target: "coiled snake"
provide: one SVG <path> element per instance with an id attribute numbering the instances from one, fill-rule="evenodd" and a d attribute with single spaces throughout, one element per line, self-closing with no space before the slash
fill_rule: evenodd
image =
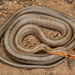
<path id="1" fill-rule="evenodd" d="M 75 20 L 69 16 L 62 13 L 58 12 L 54 10 L 43 7 L 37 6 L 28 6 L 30 7 L 26 7 L 22 9 L 17 12 L 6 21 L 0 28 L 0 37 L 1 39 L 3 35 L 5 32 L 4 41 L 4 45 L 6 49 L 8 56 L 14 60 L 18 62 L 18 64 L 16 63 L 11 62 L 5 59 L 1 56 L 0 55 L 0 60 L 8 64 L 16 67 L 25 68 L 50 68 L 55 66 L 59 64 L 65 60 L 66 58 L 70 56 L 70 57 L 75 58 L 75 52 L 73 51 L 72 51 L 75 47 Z M 29 35 L 30 34 L 31 34 L 35 36 L 40 40 L 44 42 L 34 48 L 31 49 L 23 47 L 22 45 L 22 41 L 25 36 Z M 39 26 L 44 27 L 50 29 L 58 30 L 62 35 L 62 37 L 60 39 L 54 40 L 48 37 L 43 33 L 42 29 L 39 28 Z M 42 50 L 47 52 L 48 54 L 39 55 L 35 54 L 33 54 L 39 51 L 43 51 Z M 58 47 L 56 48 L 50 48 L 52 47 Z M 50 54 L 56 54 L 54 55 L 48 55 Z M 64 56 L 59 56 L 62 55 Z M 44 44 L 45 43 L 47 44 Z M 57 55 L 58 54 L 60 55 Z M 64 57 L 65 56 L 67 57 Z"/>

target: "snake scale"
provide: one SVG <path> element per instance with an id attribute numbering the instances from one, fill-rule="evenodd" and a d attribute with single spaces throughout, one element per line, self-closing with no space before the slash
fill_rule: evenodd
<path id="1" fill-rule="evenodd" d="M 23 8 L 18 11 L 7 20 L 0 28 L 0 40 L 2 37 L 4 35 L 4 40 L 4 45 L 6 49 L 6 51 L 9 57 L 19 63 L 14 63 L 10 61 L 7 60 L 1 56 L 0 55 L 0 60 L 12 66 L 15 66 L 16 67 L 28 69 L 29 68 L 50 68 L 54 67 L 59 64 L 63 62 L 63 61 L 68 58 L 63 56 L 59 56 L 64 54 L 61 53 L 64 52 L 66 56 L 66 53 L 71 50 L 66 50 L 67 48 L 73 50 L 75 47 L 75 20 L 69 16 L 60 12 L 54 10 L 39 6 L 31 6 Z M 34 48 L 27 48 L 23 47 L 22 42 L 23 38 L 27 36 L 27 35 L 31 34 L 38 38 L 38 39 L 42 41 L 42 43 Z M 43 33 L 42 29 L 38 28 L 40 27 L 38 26 L 43 27 L 50 29 L 53 29 L 59 31 L 62 35 L 62 37 L 56 40 L 50 38 Z M 46 51 L 49 54 L 41 54 L 43 55 L 34 54 L 38 51 L 42 51 L 42 50 Z M 55 55 L 50 55 L 51 51 L 52 53 L 54 50 Z M 56 48 L 51 48 L 51 47 L 55 47 Z M 71 53 L 73 53 L 72 50 Z M 4 33 L 5 33 L 5 36 L 4 34 Z M 58 53 L 59 55 L 57 55 Z M 45 43 L 47 44 L 44 44 Z"/>

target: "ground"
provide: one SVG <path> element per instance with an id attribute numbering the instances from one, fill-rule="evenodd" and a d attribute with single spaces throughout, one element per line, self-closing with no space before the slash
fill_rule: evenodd
<path id="1" fill-rule="evenodd" d="M 75 1 L 72 2 L 72 4 L 67 3 L 67 1 L 65 0 L 7 0 L 5 4 L 1 4 L 0 7 L 0 26 L 8 19 L 10 19 L 8 18 L 18 10 L 24 7 L 29 6 L 35 6 L 37 5 L 46 7 L 62 12 L 71 16 L 74 18 L 75 18 Z M 70 69 L 68 66 L 68 61 L 69 60 L 65 61 L 61 64 L 54 68 L 50 69 L 31 69 L 29 70 L 21 69 L 9 66 L 1 62 L 0 63 L 0 75 L 74 75 L 75 73 L 74 71 L 75 69 Z M 28 36 L 24 39 L 23 44 L 24 46 L 29 47 L 34 47 L 34 46 L 39 44 L 40 43 L 35 37 L 31 35 L 32 36 Z M 50 30 L 51 31 L 44 29 L 45 33 L 46 32 L 48 31 L 48 34 L 51 34 L 50 38 L 51 37 L 55 39 L 58 39 L 56 38 L 61 37 L 61 34 L 58 32 L 54 32 L 56 31 Z M 3 54 L 3 52 L 2 52 L 4 49 L 3 44 L 0 44 L 0 53 Z M 30 39 L 33 38 L 34 38 L 34 40 Z M 58 34 L 58 36 L 55 35 Z M 35 39 L 35 43 L 34 41 Z M 5 54 L 4 55 L 5 57 Z"/>

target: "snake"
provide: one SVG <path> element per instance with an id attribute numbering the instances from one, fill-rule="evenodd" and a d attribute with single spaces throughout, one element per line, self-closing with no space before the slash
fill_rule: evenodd
<path id="1" fill-rule="evenodd" d="M 75 52 L 72 50 L 75 49 L 75 20 L 71 17 L 63 13 L 59 12 L 55 10 L 40 6 L 30 6 L 23 8 L 19 10 L 10 17 L 0 28 L 0 41 L 4 35 L 4 45 L 7 55 L 13 60 L 17 62 L 18 63 L 12 62 L 6 59 L 2 56 L 0 54 L 0 60 L 9 65 L 20 68 L 28 69 L 32 68 L 30 69 L 37 68 L 51 68 L 56 66 L 61 63 L 70 56 L 70 57 L 75 58 Z M 37 47 L 29 48 L 25 48 L 22 43 L 22 40 L 28 35 L 33 35 L 38 38 L 41 42 L 42 43 L 36 46 Z M 53 39 L 47 36 L 40 27 L 42 27 L 59 31 L 62 35 L 62 37 L 58 39 Z M 49 54 L 37 54 L 35 53 L 39 51 L 44 51 L 48 53 Z"/>

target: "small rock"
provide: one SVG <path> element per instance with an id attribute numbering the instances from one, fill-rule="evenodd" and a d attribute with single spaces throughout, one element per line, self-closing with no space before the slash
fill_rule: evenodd
<path id="1" fill-rule="evenodd" d="M 59 34 L 56 32 L 57 31 L 53 32 L 53 36 L 55 37 Z"/>
<path id="2" fill-rule="evenodd" d="M 66 0 L 70 5 L 73 1 L 74 0 Z"/>
<path id="3" fill-rule="evenodd" d="M 62 35 L 59 33 L 58 36 L 60 39 Z"/>
<path id="4" fill-rule="evenodd" d="M 17 4 L 17 1 L 14 1 L 15 4 Z"/>
<path id="5" fill-rule="evenodd" d="M 0 10 L 3 10 L 5 8 L 2 6 L 0 6 Z"/>
<path id="6" fill-rule="evenodd" d="M 0 0 L 0 4 L 3 4 L 7 1 L 4 0 Z"/>

